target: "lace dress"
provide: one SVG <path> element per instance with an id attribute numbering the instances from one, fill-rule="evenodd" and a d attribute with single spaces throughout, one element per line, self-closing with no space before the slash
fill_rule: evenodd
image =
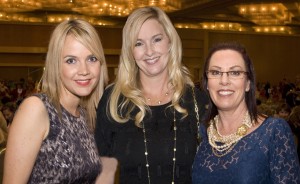
<path id="1" fill-rule="evenodd" d="M 81 108 L 80 117 L 75 117 L 69 113 L 63 108 L 62 111 L 62 122 L 60 122 L 57 112 L 53 105 L 48 100 L 47 96 L 43 94 L 39 94 L 38 96 L 44 103 L 49 115 L 50 125 L 49 133 L 46 139 L 43 141 L 35 163 L 28 183 L 40 184 L 41 183 L 49 184 L 62 183 L 78 183 L 82 184 L 87 183 L 94 183 L 98 174 L 101 172 L 101 167 L 98 154 L 93 136 L 90 132 L 83 117 L 84 117 L 84 112 Z"/>
<path id="2" fill-rule="evenodd" d="M 206 128 L 201 127 L 201 131 L 203 135 L 203 140 L 200 145 L 193 164 L 192 179 L 194 184 L 274 184 L 300 184 L 300 172 L 299 161 L 297 156 L 296 147 L 294 142 L 293 135 L 288 124 L 283 119 L 267 118 L 256 130 L 243 138 L 238 142 L 230 153 L 222 157 L 217 157 L 213 154 L 207 138 Z"/>

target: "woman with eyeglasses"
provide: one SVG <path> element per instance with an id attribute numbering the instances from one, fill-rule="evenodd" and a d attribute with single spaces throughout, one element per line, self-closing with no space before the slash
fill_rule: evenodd
<path id="1" fill-rule="evenodd" d="M 244 47 L 237 43 L 231 42 L 216 44 L 210 51 L 206 60 L 202 77 L 202 83 L 204 90 L 210 95 L 210 100 L 207 118 L 203 126 L 199 127 L 203 139 L 199 146 L 193 165 L 192 178 L 194 184 L 230 184 L 279 183 L 300 184 L 300 169 L 293 135 L 287 122 L 283 119 L 265 116 L 257 111 L 255 93 L 255 75 L 253 65 Z"/>

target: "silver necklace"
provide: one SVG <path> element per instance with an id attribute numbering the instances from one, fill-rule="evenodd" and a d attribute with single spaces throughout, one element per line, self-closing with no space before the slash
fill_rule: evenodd
<path id="1" fill-rule="evenodd" d="M 173 159 L 172 176 L 172 180 L 171 184 L 175 184 L 174 180 L 175 172 L 176 156 L 176 150 L 177 134 L 177 130 L 175 114 L 175 108 L 173 112 L 174 116 L 173 119 L 173 123 L 174 129 L 173 127 L 174 133 L 174 142 L 173 155 Z M 146 134 L 145 125 L 143 122 L 143 131 L 144 139 L 145 151 L 145 155 L 146 165 L 145 165 L 147 170 L 148 184 L 151 184 L 151 181 L 149 169 L 150 167 L 148 157 L 148 152 L 147 141 Z"/>

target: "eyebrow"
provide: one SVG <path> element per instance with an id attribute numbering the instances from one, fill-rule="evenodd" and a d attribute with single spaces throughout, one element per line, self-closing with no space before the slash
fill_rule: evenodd
<path id="1" fill-rule="evenodd" d="M 159 33 L 157 34 L 152 36 L 151 38 L 153 38 L 159 36 L 163 36 L 165 34 L 161 33 Z M 137 38 L 137 41 L 143 40 L 144 39 Z"/>
<path id="2" fill-rule="evenodd" d="M 63 56 L 63 58 L 74 58 L 75 57 L 76 59 L 76 56 L 72 55 L 65 55 L 67 56 Z"/>
<path id="3" fill-rule="evenodd" d="M 231 70 L 237 68 L 243 69 L 244 68 L 238 65 L 235 65 L 229 68 L 229 70 Z M 216 68 L 221 70 L 222 68 L 223 67 L 216 66 L 212 66 L 209 68 Z"/>

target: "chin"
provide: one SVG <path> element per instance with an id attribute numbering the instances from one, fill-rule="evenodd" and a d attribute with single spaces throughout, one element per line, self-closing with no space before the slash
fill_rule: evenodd
<path id="1" fill-rule="evenodd" d="M 85 97 L 90 95 L 92 92 L 92 90 L 87 90 L 89 91 L 82 91 L 77 93 L 77 96 L 81 97 Z"/>

